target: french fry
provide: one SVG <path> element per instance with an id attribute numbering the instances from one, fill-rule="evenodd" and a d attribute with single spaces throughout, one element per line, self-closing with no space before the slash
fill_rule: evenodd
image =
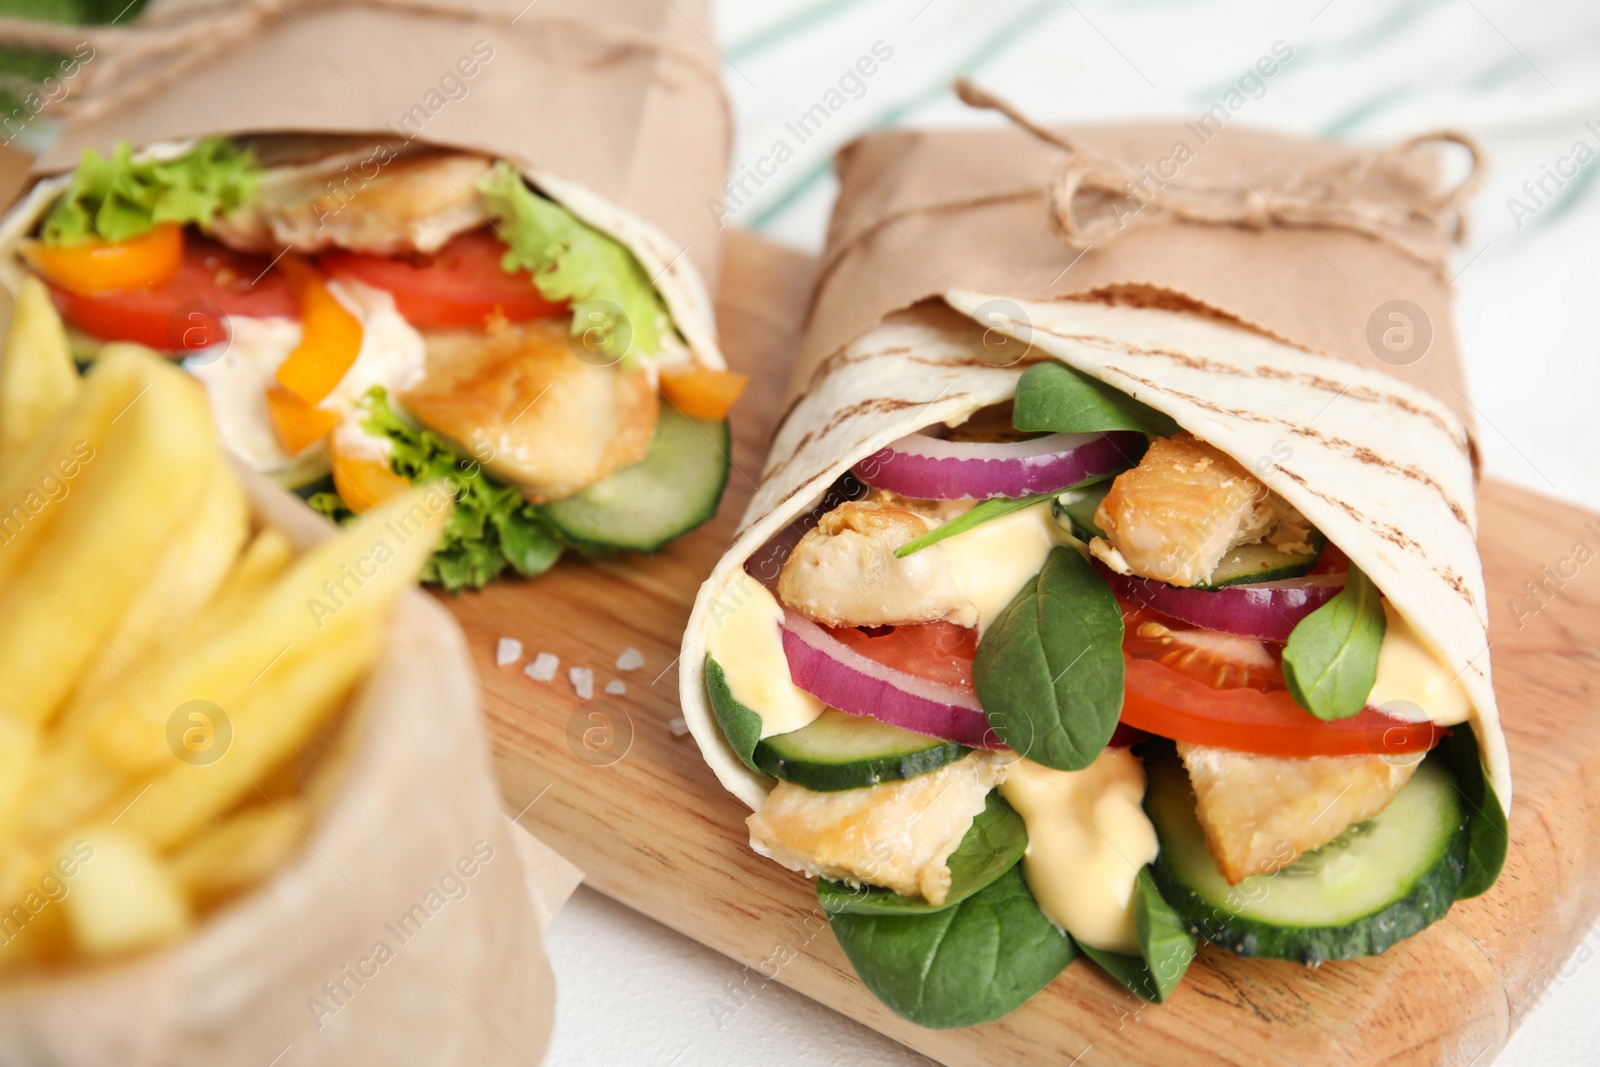
<path id="1" fill-rule="evenodd" d="M 0 362 L 0 465 L 7 465 L 23 454 L 42 432 L 71 406 L 81 386 L 64 327 L 43 282 L 29 274 L 17 294 L 4 354 Z"/>
<path id="2" fill-rule="evenodd" d="M 137 681 L 116 686 L 89 716 L 86 731 L 101 757 L 132 775 L 168 765 L 173 757 L 167 743 L 168 718 L 178 706 L 202 698 L 226 710 L 240 705 L 291 656 L 310 659 L 317 649 L 347 631 L 375 631 L 399 594 L 412 585 L 431 553 L 454 502 L 440 486 L 420 487 L 368 513 L 295 561 L 254 603 L 226 628 L 193 648 L 168 649 L 147 676 L 149 684 Z"/>
<path id="3" fill-rule="evenodd" d="M 14 838 L 21 822 L 31 769 L 36 765 L 40 747 L 39 732 L 32 726 L 7 717 L 0 716 L 0 843 Z"/>
<path id="4" fill-rule="evenodd" d="M 78 400 L 60 418 L 48 425 L 22 455 L 0 466 L 0 584 L 30 559 L 33 548 L 63 512 L 59 502 L 77 486 L 95 459 L 102 456 L 105 442 L 118 415 L 138 396 L 143 384 L 140 365 L 124 360 L 113 360 L 93 367 L 85 378 Z"/>
<path id="5" fill-rule="evenodd" d="M 163 639 L 170 638 L 208 604 L 226 580 L 248 534 L 248 502 L 227 464 L 219 462 L 193 513 L 178 528 L 139 589 L 80 680 L 64 718 L 67 723 L 77 721 L 86 707 L 118 678 L 130 670 L 137 671 Z"/>
<path id="6" fill-rule="evenodd" d="M 70 891 L 70 879 L 63 878 L 63 870 L 76 874 L 76 862 L 69 854 L 58 868 L 55 856 L 31 849 L 11 849 L 0 860 L 0 970 L 65 956 L 71 948 L 61 901 Z"/>
<path id="7" fill-rule="evenodd" d="M 262 881 L 304 842 L 309 820 L 305 803 L 294 798 L 248 806 L 197 837 L 171 860 L 171 870 L 195 909 L 203 908 L 231 894 Z"/>
<path id="8" fill-rule="evenodd" d="M 99 827 L 82 836 L 92 855 L 82 863 L 63 902 L 74 945 L 85 957 L 111 956 L 166 943 L 183 936 L 191 926 L 190 908 L 177 881 L 159 859 L 135 838 L 112 827 Z M 64 841 L 60 847 L 70 849 L 75 842 Z"/>
<path id="9" fill-rule="evenodd" d="M 172 642 L 193 648 L 229 625 L 260 597 L 271 581 L 281 575 L 294 556 L 294 546 L 282 531 L 268 526 L 258 532 L 245 549 L 206 608 L 172 635 Z"/>
<path id="10" fill-rule="evenodd" d="M 345 627 L 331 637 L 283 660 L 240 696 L 229 715 L 232 729 L 232 744 L 222 759 L 201 765 L 182 763 L 167 754 L 167 767 L 146 789 L 129 785 L 129 792 L 102 808 L 100 818 L 118 817 L 117 829 L 152 849 L 165 853 L 185 843 L 214 819 L 256 794 L 256 781 L 291 753 L 341 704 L 356 682 L 366 673 L 380 637 L 372 627 Z"/>
<path id="11" fill-rule="evenodd" d="M 237 603 L 241 606 L 258 593 L 284 570 L 293 558 L 294 549 L 286 534 L 276 527 L 268 526 L 257 532 L 240 556 L 217 595 L 216 604 L 219 608 Z"/>
<path id="12" fill-rule="evenodd" d="M 57 732 L 33 764 L 16 821 L 16 837 L 35 845 L 48 842 L 84 820 L 124 789 L 128 780 L 120 769 L 107 763 L 93 750 L 81 730 L 63 733 Z"/>
<path id="13" fill-rule="evenodd" d="M 34 548 L 28 564 L 0 592 L 0 687 L 9 713 L 31 724 L 48 721 L 119 619 L 177 525 L 190 513 L 221 459 L 202 391 L 194 381 L 153 353 L 128 346 L 107 346 L 96 364 L 130 364 L 145 386 L 113 419 L 100 456 L 85 469 L 77 483 L 53 506 L 59 510 L 50 538 Z M 99 384 L 91 377 L 89 391 Z"/>
<path id="14" fill-rule="evenodd" d="M 126 672 L 137 672 L 160 644 L 188 625 L 223 586 L 250 530 L 250 506 L 227 464 L 217 465 L 194 513 L 181 525 L 139 590 L 79 681 L 66 715 L 71 721 Z"/>

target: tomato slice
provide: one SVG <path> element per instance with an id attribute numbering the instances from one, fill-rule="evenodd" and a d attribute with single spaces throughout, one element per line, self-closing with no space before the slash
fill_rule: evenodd
<path id="1" fill-rule="evenodd" d="M 1156 661 L 1131 658 L 1127 661 L 1126 690 L 1121 722 L 1170 739 L 1267 755 L 1302 757 L 1325 755 L 1380 755 L 1427 751 L 1441 740 L 1446 731 L 1429 722 L 1415 723 L 1394 718 L 1369 707 L 1349 718 L 1323 723 L 1298 706 L 1286 690 L 1264 691 L 1246 687 L 1215 689 Z"/>
<path id="2" fill-rule="evenodd" d="M 828 628 L 828 633 L 851 649 L 880 664 L 927 680 L 949 685 L 972 687 L 972 663 L 977 643 L 977 630 L 943 621 L 923 624 L 879 627 L 868 629 L 844 627 Z"/>
<path id="3" fill-rule="evenodd" d="M 1391 717 L 1370 707 L 1349 718 L 1324 723 L 1297 705 L 1286 689 L 1281 670 L 1281 645 L 1193 628 L 1141 607 L 1125 606 L 1125 694 L 1121 723 L 1170 739 L 1267 755 L 1302 757 L 1322 755 L 1384 755 L 1429 750 L 1447 733 L 1430 722 L 1415 723 Z"/>
<path id="4" fill-rule="evenodd" d="M 223 316 L 298 318 L 296 303 L 288 283 L 270 268 L 270 259 L 235 252 L 192 231 L 186 234 L 183 262 L 169 280 L 155 287 L 80 294 L 52 285 L 53 298 L 66 322 L 103 341 L 129 341 L 184 355 L 226 339 Z"/>
<path id="5" fill-rule="evenodd" d="M 398 313 L 411 324 L 422 326 L 482 326 L 486 319 L 497 314 L 516 323 L 562 312 L 566 305 L 551 303 L 540 294 L 527 270 L 508 273 L 500 265 L 508 246 L 483 229 L 456 236 L 436 253 L 404 256 L 382 256 L 335 249 L 323 253 L 319 260 L 325 272 L 387 291 L 393 296 Z"/>

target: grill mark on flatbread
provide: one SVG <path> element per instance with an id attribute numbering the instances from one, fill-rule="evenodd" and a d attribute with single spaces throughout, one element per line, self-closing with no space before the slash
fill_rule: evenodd
<path id="1" fill-rule="evenodd" d="M 939 357 L 920 354 L 911 346 L 900 345 L 889 348 L 856 351 L 853 346 L 845 346 L 819 362 L 808 378 L 805 388 L 799 391 L 786 407 L 781 410 L 775 424 L 780 431 L 800 402 L 817 389 L 824 380 L 848 366 L 888 356 L 897 356 L 906 362 L 936 368 L 956 368 L 987 367 L 997 370 L 1016 369 L 1018 374 L 1027 367 L 1037 363 L 1054 361 L 1054 357 L 1047 354 L 1026 353 L 1012 364 L 997 365 L 990 359 L 975 355 Z"/>
<path id="2" fill-rule="evenodd" d="M 956 392 L 941 395 L 931 400 L 911 400 L 889 397 L 882 397 L 866 400 L 835 410 L 827 423 L 820 430 L 806 431 L 786 457 L 763 473 L 763 478 L 768 479 L 778 476 L 812 441 L 829 436 L 844 422 L 860 416 L 879 414 L 888 414 L 914 407 L 925 406 L 937 400 L 959 399 L 970 395 L 965 392 Z"/>
<path id="3" fill-rule="evenodd" d="M 1366 446 L 1360 446 L 1340 437 L 1327 435 L 1307 427 L 1301 427 L 1289 424 L 1289 432 L 1298 436 L 1311 438 L 1338 448 L 1364 464 L 1376 466 L 1396 474 L 1427 485 L 1436 492 L 1458 522 L 1470 530 L 1471 522 L 1463 506 L 1453 499 L 1431 475 L 1412 464 L 1399 464 L 1387 459 Z"/>
<path id="4" fill-rule="evenodd" d="M 1107 369 L 1124 376 L 1150 389 L 1181 399 L 1212 412 L 1255 423 L 1282 425 L 1289 434 L 1311 439 L 1344 452 L 1363 464 L 1375 466 L 1426 485 L 1435 491 L 1457 521 L 1470 531 L 1472 524 L 1464 508 L 1430 475 L 1411 464 L 1401 465 L 1387 459 L 1367 447 L 1357 445 L 1343 438 L 1328 435 L 1286 419 L 1223 406 L 1185 392 L 1166 387 L 1114 365 L 1107 365 Z"/>
<path id="5" fill-rule="evenodd" d="M 1290 371 L 1263 365 L 1251 370 L 1172 350 L 1145 347 L 1091 335 L 1064 334 L 1039 325 L 1031 327 L 1060 338 L 1107 351 L 1163 358 L 1194 370 L 1240 378 L 1258 377 L 1301 384 L 1310 388 L 1381 406 L 1392 406 L 1414 416 L 1426 419 L 1448 437 L 1455 446 L 1465 452 L 1469 448 L 1464 435 L 1460 434 L 1439 414 L 1421 407 L 1402 396 L 1359 385 L 1342 385 L 1335 380 L 1312 374 Z"/>
<path id="6" fill-rule="evenodd" d="M 1227 407 L 1183 391 L 1159 385 L 1153 381 L 1120 367 L 1107 365 L 1107 370 L 1114 372 L 1153 391 L 1165 394 L 1185 401 L 1203 409 L 1247 421 L 1263 424 L 1293 425 L 1285 420 L 1274 416 L 1266 416 L 1245 410 Z"/>
<path id="7" fill-rule="evenodd" d="M 1366 526 L 1379 536 L 1407 552 L 1424 559 L 1429 556 L 1422 545 L 1392 524 L 1377 522 L 1345 501 L 1314 488 L 1301 476 L 1275 463 L 1274 468 L 1311 494 L 1348 515 L 1351 519 Z M 1462 577 L 1453 568 L 1436 566 L 1430 562 L 1428 568 L 1477 611 L 1479 607 L 1477 599 Z"/>

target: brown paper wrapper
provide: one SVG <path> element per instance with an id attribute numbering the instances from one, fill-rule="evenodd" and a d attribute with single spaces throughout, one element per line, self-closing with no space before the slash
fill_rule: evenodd
<path id="1" fill-rule="evenodd" d="M 7 1063 L 107 1065 L 434 1063 L 508 1065 L 538 1062 L 549 1042 L 554 1000 L 553 980 L 540 942 L 541 908 L 575 884 L 564 861 L 526 872 L 518 854 L 541 855 L 542 846 L 517 843 L 501 807 L 479 713 L 475 677 L 459 630 L 432 598 L 414 590 L 400 600 L 386 644 L 369 678 L 354 697 L 336 749 L 346 764 L 304 847 L 265 884 L 210 917 L 194 936 L 119 964 L 25 978 L 0 990 L 0 1060 Z M 301 546 L 333 533 L 307 509 L 258 477 L 245 478 L 259 516 L 284 528 Z M 537 907 L 529 881 L 549 890 Z M 477 862 L 470 878 L 458 866 L 464 856 Z"/>
<path id="2" fill-rule="evenodd" d="M 831 221 L 824 267 L 786 409 L 815 383 L 829 358 L 894 312 L 959 288 L 1021 300 L 1082 297 L 1120 291 L 1119 298 L 1171 306 L 1198 305 L 1300 347 L 1381 371 L 1432 393 L 1470 428 L 1473 423 L 1451 319 L 1449 281 L 1385 242 L 1339 228 L 1274 225 L 1264 229 L 1176 222 L 1128 228 L 1112 241 L 1079 254 L 1051 231 L 1044 188 L 1062 152 L 1017 128 L 953 130 L 896 130 L 868 135 L 846 146 L 836 159 L 842 189 Z M 1186 123 L 1066 127 L 1068 138 L 1087 148 L 1169 176 L 1186 148 L 1191 157 L 1177 170 L 1183 182 L 1270 187 L 1283 175 L 1354 154 L 1348 145 L 1229 126 L 1212 133 Z M 1406 366 L 1379 358 L 1368 336 L 1378 310 L 1396 299 L 1417 304 L 1432 328 L 1431 348 Z"/>
<path id="3" fill-rule="evenodd" d="M 137 146 L 212 134 L 320 133 L 400 136 L 505 158 L 573 182 L 659 229 L 700 275 L 712 289 L 720 262 L 720 233 L 705 204 L 718 194 L 725 175 L 730 141 L 729 115 L 716 72 L 707 0 L 481 0 L 468 15 L 465 6 L 374 3 L 285 4 L 292 14 L 270 21 L 235 47 L 218 48 L 175 81 L 73 121 L 34 168 L 41 175 L 71 169 L 86 145 L 104 153 L 125 137 Z M 190 2 L 153 6 L 148 21 Z M 440 83 L 447 76 L 466 88 L 462 96 Z M 470 79 L 456 64 L 478 59 Z"/>

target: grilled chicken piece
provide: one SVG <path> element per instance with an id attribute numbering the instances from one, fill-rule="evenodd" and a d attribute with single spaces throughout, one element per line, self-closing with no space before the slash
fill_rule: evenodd
<path id="1" fill-rule="evenodd" d="M 1176 747 L 1189 773 L 1197 801 L 1197 814 L 1210 853 L 1230 885 L 1252 875 L 1268 874 L 1292 863 L 1300 854 L 1322 847 L 1352 825 L 1371 818 L 1383 810 L 1410 778 L 1419 762 L 1392 762 L 1376 755 L 1289 758 L 1261 755 L 1179 742 Z"/>
<path id="2" fill-rule="evenodd" d="M 504 326 L 488 333 L 472 329 L 424 331 L 426 370 L 419 384 L 401 396 L 402 405 L 421 423 L 453 442 L 464 454 L 476 456 L 486 468 L 514 484 L 535 504 L 567 497 L 644 458 L 659 418 L 659 398 L 645 370 L 590 364 L 569 347 L 564 318 Z"/>
<path id="3" fill-rule="evenodd" d="M 1107 538 L 1092 541 L 1090 551 L 1113 569 L 1186 587 L 1207 582 L 1220 561 L 1236 546 L 1266 541 L 1284 552 L 1309 555 L 1314 551 L 1308 540 L 1310 528 L 1304 517 L 1221 451 L 1186 434 L 1154 441 L 1138 466 L 1118 476 L 1093 517 Z"/>
<path id="4" fill-rule="evenodd" d="M 475 183 L 492 165 L 486 157 L 438 149 L 409 150 L 395 156 L 394 150 L 362 149 L 265 169 L 253 202 L 211 224 L 211 235 L 238 250 L 276 255 L 289 245 L 301 253 L 312 253 L 333 246 L 381 255 L 436 251 L 456 235 L 485 225 Z"/>
<path id="5" fill-rule="evenodd" d="M 824 877 L 854 886 L 865 884 L 886 887 L 903 896 L 920 896 L 936 905 L 945 902 L 952 876 L 946 862 L 985 805 L 986 794 L 1004 777 L 1007 761 L 997 752 L 975 752 L 936 771 L 897 782 L 838 792 L 814 792 L 781 780 L 768 796 L 761 810 L 747 818 L 753 850 L 809 877 Z"/>
<path id="6" fill-rule="evenodd" d="M 946 499 L 939 500 L 907 497 L 889 490 L 872 489 L 863 500 L 871 503 L 888 505 L 910 511 L 924 517 L 942 522 L 948 522 L 972 509 L 979 501 L 974 498 Z"/>
<path id="7" fill-rule="evenodd" d="M 910 509 L 880 502 L 852 500 L 825 514 L 795 545 L 779 574 L 778 595 L 787 606 L 826 626 L 872 626 L 920 623 L 938 620 L 971 604 L 960 590 L 948 557 L 937 543 L 901 559 L 893 551 L 926 533 L 933 523 Z"/>

